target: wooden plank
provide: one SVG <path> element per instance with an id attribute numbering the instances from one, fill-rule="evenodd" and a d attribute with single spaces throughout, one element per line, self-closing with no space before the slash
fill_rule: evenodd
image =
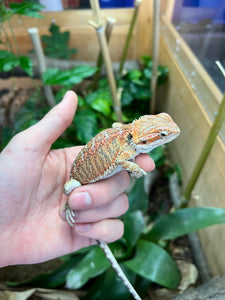
<path id="1" fill-rule="evenodd" d="M 98 54 L 99 48 L 95 30 L 87 22 L 92 19 L 92 11 L 88 9 L 86 10 L 71 10 L 60 12 L 43 12 L 44 19 L 34 19 L 22 16 L 20 17 L 16 16 L 12 18 L 12 24 L 19 46 L 21 54 L 25 54 L 33 48 L 27 31 L 31 27 L 36 27 L 39 29 L 40 35 L 49 34 L 48 29 L 51 23 L 54 22 L 60 26 L 60 30 L 63 31 L 69 30 L 70 34 L 70 46 L 78 49 L 77 53 L 73 58 L 78 60 L 95 61 Z M 128 59 L 135 59 L 141 55 L 150 53 L 151 45 L 151 4 L 152 0 L 144 0 L 140 8 L 137 26 L 134 31 L 128 54 Z M 132 16 L 134 10 L 129 8 L 130 9 L 105 9 L 101 10 L 101 15 L 103 20 L 110 16 L 116 19 L 116 22 L 110 43 L 110 53 L 113 61 L 119 61 L 120 59 Z M 4 26 L 9 37 L 12 42 L 12 40 L 10 29 L 6 22 Z M 1 45 L 0 48 L 4 48 Z"/>
<path id="2" fill-rule="evenodd" d="M 151 55 L 152 51 L 152 35 L 153 7 L 153 0 L 143 0 L 140 7 L 137 25 L 136 53 L 136 58 L 138 58 L 144 55 Z"/>
<path id="3" fill-rule="evenodd" d="M 87 22 L 92 19 L 92 15 L 91 10 L 67 10 L 69 11 L 57 12 L 43 12 L 44 19 L 35 19 L 24 17 L 18 18 L 18 16 L 13 17 L 12 23 L 21 53 L 26 53 L 33 48 L 27 31 L 31 27 L 38 27 L 40 35 L 49 34 L 48 29 L 51 23 L 54 22 L 59 25 L 61 31 L 70 31 L 70 46 L 78 49 L 77 54 L 73 57 L 79 60 L 95 60 L 98 54 L 99 49 L 95 30 Z M 125 41 L 133 11 L 133 9 L 113 9 L 111 10 L 102 10 L 101 15 L 104 20 L 109 16 L 114 17 L 116 20 L 112 38 L 110 42 L 110 49 L 112 56 L 112 60 L 119 61 Z M 128 54 L 128 59 L 134 59 L 134 57 L 136 44 L 133 39 L 131 43 L 131 48 Z M 6 30 L 10 37 L 10 29 L 5 25 Z M 134 38 L 135 38 L 137 34 L 135 31 Z"/>
<path id="4" fill-rule="evenodd" d="M 188 65 L 196 72 L 195 89 L 183 71 L 183 66 L 175 54 L 175 49 L 168 41 L 162 33 L 160 41 L 160 63 L 169 66 L 169 79 L 166 86 L 159 89 L 159 111 L 168 111 L 174 118 L 181 128 L 181 136 L 169 146 L 171 155 L 174 161 L 178 163 L 182 171 L 183 187 L 185 187 L 201 151 L 212 124 L 211 118 L 206 112 L 202 104 L 202 99 L 199 99 L 199 94 L 205 94 L 205 97 L 212 97 L 214 107 L 220 100 L 221 95 L 211 79 L 201 66 L 190 50 L 186 51 L 188 46 L 180 42 L 180 50 L 182 58 L 186 60 L 183 64 Z M 225 203 L 224 199 L 225 191 L 225 147 L 221 138 L 217 137 L 215 144 L 205 165 L 201 175 L 194 190 L 194 196 L 191 205 L 198 206 L 209 206 L 225 208 Z M 224 231 L 225 225 L 211 227 L 200 231 L 200 237 L 213 275 L 225 274 L 225 261 L 221 249 L 225 248 L 225 240 Z M 181 38 L 176 34 L 175 38 Z"/>
<path id="5" fill-rule="evenodd" d="M 167 1 L 169 0 L 161 0 L 161 9 L 162 13 L 166 18 L 168 21 L 172 21 L 174 10 L 175 4 L 175 2 L 177 6 L 177 1 L 173 0 Z"/>

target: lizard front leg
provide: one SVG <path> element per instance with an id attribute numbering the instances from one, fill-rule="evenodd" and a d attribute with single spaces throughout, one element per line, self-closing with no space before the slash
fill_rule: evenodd
<path id="1" fill-rule="evenodd" d="M 117 161 L 117 165 L 121 167 L 123 169 L 129 172 L 132 177 L 134 177 L 138 178 L 144 176 L 142 175 L 146 175 L 146 172 L 142 169 L 134 162 L 129 161 L 125 160 L 120 160 L 122 161 Z"/>
<path id="2" fill-rule="evenodd" d="M 67 201 L 65 204 L 64 209 L 66 217 L 66 219 L 70 226 L 73 227 L 75 222 L 75 219 L 77 215 L 75 211 L 71 209 Z M 82 185 L 81 184 L 79 181 L 78 181 L 72 178 L 70 180 L 66 182 L 63 188 L 64 193 L 68 196 L 74 189 Z"/>
<path id="3" fill-rule="evenodd" d="M 135 163 L 134 159 L 137 154 L 135 150 L 128 146 L 129 147 L 124 147 L 123 151 L 120 154 L 117 158 L 116 163 L 116 165 L 120 167 L 124 170 L 128 171 L 132 177 L 134 177 L 138 178 L 144 176 L 142 175 L 146 175 L 146 172 L 142 169 Z"/>

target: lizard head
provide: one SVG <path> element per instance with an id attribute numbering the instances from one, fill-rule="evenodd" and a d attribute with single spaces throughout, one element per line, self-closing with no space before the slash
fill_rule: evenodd
<path id="1" fill-rule="evenodd" d="M 172 119 L 167 113 L 161 113 L 157 115 L 145 115 L 141 117 L 137 120 L 133 121 L 132 125 L 133 129 L 131 134 L 132 136 L 132 144 L 135 148 L 138 153 L 146 153 L 161 145 L 169 142 L 173 140 L 180 134 L 180 130 L 176 123 Z"/>

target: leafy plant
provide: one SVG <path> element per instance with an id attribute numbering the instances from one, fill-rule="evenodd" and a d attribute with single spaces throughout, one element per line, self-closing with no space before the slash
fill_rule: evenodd
<path id="1" fill-rule="evenodd" d="M 152 59 L 148 56 L 143 56 L 141 59 L 141 68 L 136 70 L 135 69 L 127 72 L 128 73 L 118 80 L 118 85 L 123 88 L 122 96 L 121 100 L 123 109 L 123 113 L 130 119 L 136 118 L 144 114 L 149 111 L 149 104 L 151 97 L 151 92 L 149 86 L 152 73 L 151 74 L 152 66 Z M 158 66 L 158 86 L 164 83 L 167 77 L 168 73 L 168 68 L 163 66 Z"/>
<path id="2" fill-rule="evenodd" d="M 139 178 L 129 196 L 130 207 L 128 211 L 122 218 L 125 225 L 125 232 L 123 238 L 111 244 L 110 247 L 126 274 L 141 296 L 145 296 L 146 288 L 152 282 L 171 289 L 175 289 L 178 285 L 180 280 L 180 273 L 176 264 L 171 256 L 167 247 L 167 241 L 184 235 L 188 233 L 211 225 L 225 223 L 225 210 L 211 207 L 186 208 L 161 217 L 154 223 L 152 227 L 149 226 L 150 219 L 146 218 L 145 214 L 148 204 L 148 197 L 143 191 L 143 178 Z M 109 299 L 130 299 L 129 293 L 120 281 L 116 280 L 116 274 L 99 248 L 91 246 L 82 250 L 82 256 L 74 263 L 74 254 L 68 257 L 66 263 L 52 273 L 40 275 L 28 281 L 21 283 L 12 283 L 18 285 L 23 284 L 48 288 L 52 287 L 53 278 L 57 278 L 58 286 L 66 281 L 66 287 L 75 289 L 88 287 L 87 295 L 82 299 L 99 299 L 100 295 L 104 297 L 110 289 L 110 294 Z M 89 288 L 88 282 L 92 277 L 92 287 Z M 68 267 L 71 261 L 71 268 Z"/>
<path id="3" fill-rule="evenodd" d="M 57 58 L 68 59 L 72 56 L 71 55 L 76 53 L 77 49 L 73 48 L 69 48 L 68 43 L 69 43 L 70 35 L 69 31 L 66 31 L 61 33 L 59 29 L 59 26 L 53 23 L 52 23 L 48 31 L 52 34 L 50 36 L 46 35 L 42 35 L 42 41 L 45 45 L 44 50 L 46 54 L 50 57 Z"/>
<path id="4" fill-rule="evenodd" d="M 3 50 L 0 50 L 0 71 L 4 71 L 6 72 L 11 70 L 18 66 L 20 66 L 24 71 L 28 73 L 28 75 L 32 76 L 32 61 L 26 56 L 24 56 L 16 55 L 11 52 Z"/>
<path id="5" fill-rule="evenodd" d="M 13 69 L 17 66 L 20 66 L 30 77 L 32 74 L 32 63 L 31 59 L 25 56 L 21 56 L 18 44 L 11 24 L 11 18 L 15 15 L 24 15 L 30 17 L 39 18 L 43 18 L 43 16 L 37 12 L 43 8 L 43 6 L 35 2 L 29 1 L 24 1 L 20 3 L 14 2 L 10 3 L 8 9 L 5 5 L 4 1 L 1 1 L 0 8 L 0 35 L 1 37 L 0 42 L 4 44 L 6 50 L 0 50 L 0 71 L 9 71 Z M 12 45 L 11 43 L 6 30 L 4 28 L 4 22 L 8 22 L 11 32 L 13 40 Z M 17 54 L 13 54 L 13 44 L 17 52 Z"/>

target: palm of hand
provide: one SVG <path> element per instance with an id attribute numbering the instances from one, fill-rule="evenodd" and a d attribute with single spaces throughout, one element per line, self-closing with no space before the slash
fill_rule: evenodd
<path id="1" fill-rule="evenodd" d="M 1 197 L 8 199 L 5 203 L 0 212 L 1 228 L 2 230 L 1 234 L 4 241 L 6 251 L 16 251 L 20 262 L 29 263 L 45 260 L 70 252 L 89 245 L 90 241 L 76 234 L 59 216 L 59 208 L 61 203 L 65 201 L 66 197 L 62 191 L 63 185 L 67 178 L 68 170 L 72 163 L 73 159 L 79 151 L 79 147 L 61 150 L 53 150 L 45 154 L 31 148 L 27 149 L 14 149 L 14 142 L 6 148 L 1 164 L 0 172 L 6 174 L 3 180 L 0 184 L 4 187 Z M 6 162 L 7 162 L 11 155 L 11 170 Z M 16 150 L 16 156 L 12 153 Z M 76 240 L 76 247 L 73 245 Z"/>

